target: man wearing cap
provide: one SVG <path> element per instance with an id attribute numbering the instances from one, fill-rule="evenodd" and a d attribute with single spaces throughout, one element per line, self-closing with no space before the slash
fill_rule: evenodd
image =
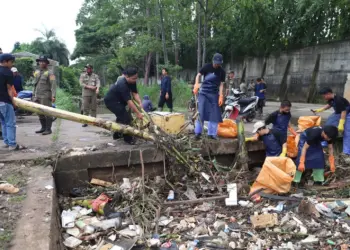
<path id="1" fill-rule="evenodd" d="M 223 88 L 225 80 L 225 72 L 222 66 L 223 62 L 223 58 L 221 54 L 216 53 L 213 58 L 213 62 L 205 65 L 203 67 L 199 72 L 196 77 L 195 83 L 193 91 L 195 95 L 199 93 L 198 98 L 198 107 L 199 117 L 195 123 L 195 129 L 196 139 L 200 139 L 202 133 L 202 129 L 205 121 L 208 121 L 208 134 L 209 138 L 213 139 L 217 139 L 217 134 L 218 124 L 222 122 L 221 111 L 220 106 L 222 106 L 224 101 L 224 97 Z M 200 85 L 200 80 L 203 75 L 204 80 Z"/>
<path id="2" fill-rule="evenodd" d="M 2 134 L 5 145 L 1 147 L 11 150 L 15 150 L 20 149 L 16 141 L 16 120 L 14 111 L 15 105 L 13 97 L 13 89 L 12 91 L 13 83 L 13 74 L 11 69 L 15 60 L 15 58 L 12 54 L 0 54 L 0 121 L 2 129 Z"/>
<path id="3" fill-rule="evenodd" d="M 39 69 L 34 72 L 34 92 L 33 90 L 34 97 L 34 101 L 40 104 L 45 106 L 52 107 L 52 103 L 56 102 L 55 101 L 56 91 L 56 82 L 55 75 L 51 72 L 50 72 L 48 68 L 49 62 L 48 58 L 42 55 L 36 60 L 39 65 Z M 52 128 L 52 123 L 53 119 L 49 116 L 39 115 L 39 119 L 41 124 L 41 129 L 35 132 L 39 134 L 40 133 L 43 135 L 48 135 L 52 133 L 51 126 Z"/>
<path id="4" fill-rule="evenodd" d="M 334 93 L 331 88 L 327 87 L 321 90 L 320 93 L 327 102 L 327 105 L 322 108 L 312 111 L 315 113 L 319 113 L 332 108 L 334 109 L 334 113 L 327 118 L 326 125 L 332 125 L 338 127 L 339 133 L 343 133 L 343 153 L 350 156 L 350 104 L 348 100 L 341 96 Z M 326 145 L 326 143 L 323 144 Z"/>
<path id="5" fill-rule="evenodd" d="M 258 110 L 260 114 L 261 116 L 263 112 L 263 108 L 265 103 L 265 97 L 266 89 L 267 89 L 266 85 L 262 80 L 261 78 L 257 78 L 257 82 L 255 86 L 255 97 L 256 95 L 259 99 L 258 104 Z"/>
<path id="6" fill-rule="evenodd" d="M 83 89 L 82 88 L 83 107 L 83 111 L 84 115 L 89 115 L 89 113 L 92 117 L 96 117 L 97 113 L 97 96 L 99 92 L 100 85 L 100 81 L 98 75 L 94 73 L 93 72 L 93 66 L 87 63 L 86 68 L 86 72 L 81 74 L 80 79 L 80 84 Z M 83 124 L 83 127 L 87 127 L 87 124 Z"/>
<path id="7" fill-rule="evenodd" d="M 21 92 L 22 90 L 23 92 L 23 78 L 19 72 L 18 72 L 17 68 L 13 67 L 11 69 L 12 73 L 13 71 L 14 79 L 14 87 L 17 93 Z"/>
<path id="8" fill-rule="evenodd" d="M 268 129 L 263 121 L 259 121 L 254 124 L 254 127 L 252 133 L 256 135 L 255 137 L 247 138 L 246 137 L 246 141 L 255 141 L 259 140 L 264 142 L 266 153 L 267 158 L 268 157 L 276 157 L 278 156 L 285 157 L 287 152 L 287 146 L 283 136 L 279 130 L 275 129 Z"/>
<path id="9" fill-rule="evenodd" d="M 335 172 L 335 162 L 333 148 L 332 144 L 338 135 L 338 129 L 334 126 L 329 125 L 322 127 L 312 127 L 307 129 L 300 135 L 300 139 L 298 145 L 298 155 L 295 163 L 298 168 L 294 180 L 295 183 L 300 183 L 302 174 L 305 170 L 312 170 L 312 175 L 314 180 L 316 184 L 321 184 L 324 180 L 325 161 L 323 149 L 322 144 L 323 141 L 327 141 L 328 145 L 329 160 L 331 172 Z"/>

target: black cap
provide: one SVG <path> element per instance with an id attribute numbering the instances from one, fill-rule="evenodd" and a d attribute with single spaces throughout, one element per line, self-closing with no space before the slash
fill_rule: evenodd
<path id="1" fill-rule="evenodd" d="M 338 137 L 338 128 L 334 126 L 328 125 L 323 127 L 323 130 L 328 137 L 333 141 L 334 140 Z"/>
<path id="2" fill-rule="evenodd" d="M 41 54 L 37 60 L 36 58 L 36 62 L 41 62 L 39 61 L 46 62 L 48 65 L 50 63 L 47 57 L 48 56 L 42 55 Z"/>
<path id="3" fill-rule="evenodd" d="M 332 89 L 328 87 L 325 87 L 323 88 L 318 92 L 322 95 L 327 94 L 329 93 L 333 93 Z"/>
<path id="4" fill-rule="evenodd" d="M 223 56 L 221 54 L 217 53 L 213 56 L 213 63 L 215 64 L 219 64 L 219 65 L 223 64 Z"/>
<path id="5" fill-rule="evenodd" d="M 0 54 L 0 62 L 12 60 L 13 60 L 14 62 L 15 58 L 12 54 L 6 53 L 2 54 Z"/>

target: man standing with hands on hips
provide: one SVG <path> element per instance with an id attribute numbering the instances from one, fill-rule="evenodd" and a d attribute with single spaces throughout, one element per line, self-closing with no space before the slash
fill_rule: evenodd
<path id="1" fill-rule="evenodd" d="M 80 84 L 83 89 L 82 88 L 83 108 L 83 114 L 88 116 L 89 114 L 93 117 L 97 117 L 97 95 L 99 94 L 100 82 L 99 78 L 97 74 L 93 73 L 93 66 L 89 64 L 88 64 L 84 67 L 86 68 L 86 72 L 82 73 L 80 77 Z M 86 123 L 81 126 L 85 127 L 89 126 Z"/>
<path id="2" fill-rule="evenodd" d="M 52 103 L 56 102 L 55 101 L 56 91 L 56 80 L 54 74 L 48 70 L 49 61 L 47 57 L 42 55 L 36 60 L 39 64 L 40 69 L 35 71 L 34 76 L 35 80 L 34 93 L 34 102 L 50 107 L 52 107 Z M 49 116 L 39 115 L 39 119 L 41 124 L 41 129 L 35 132 L 44 135 L 48 135 L 52 133 L 52 130 L 51 130 L 53 118 Z"/>
<path id="3" fill-rule="evenodd" d="M 199 93 L 198 98 L 198 107 L 199 117 L 195 123 L 195 131 L 196 139 L 200 139 L 202 133 L 202 129 L 205 121 L 208 121 L 208 135 L 210 139 L 217 139 L 217 134 L 218 124 L 222 122 L 221 111 L 220 106 L 222 106 L 224 101 L 224 96 L 223 89 L 225 78 L 225 72 L 222 67 L 223 61 L 223 56 L 217 52 L 213 57 L 213 61 L 203 66 L 199 73 L 197 74 L 193 91 L 195 95 Z M 204 75 L 204 80 L 200 86 L 200 78 Z"/>

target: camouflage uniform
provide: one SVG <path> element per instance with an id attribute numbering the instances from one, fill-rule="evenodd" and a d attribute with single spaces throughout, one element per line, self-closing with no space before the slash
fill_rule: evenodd
<path id="1" fill-rule="evenodd" d="M 94 117 L 96 117 L 97 113 L 97 97 L 96 90 L 93 90 L 85 88 L 85 86 L 94 86 L 98 88 L 100 87 L 100 81 L 98 75 L 94 73 L 89 74 L 87 73 L 82 73 L 80 77 L 80 84 L 83 89 L 82 88 L 83 107 L 83 111 L 84 115 L 89 115 L 89 114 Z"/>
<path id="2" fill-rule="evenodd" d="M 35 102 L 45 106 L 52 107 L 52 98 L 55 98 L 56 94 L 56 82 L 55 75 L 47 69 L 42 69 L 40 70 L 36 70 L 34 74 L 35 83 L 34 88 L 34 100 Z M 39 119 L 42 126 L 41 130 L 37 131 L 37 133 L 50 134 L 51 132 L 52 121 L 52 117 L 41 115 L 39 115 Z"/>

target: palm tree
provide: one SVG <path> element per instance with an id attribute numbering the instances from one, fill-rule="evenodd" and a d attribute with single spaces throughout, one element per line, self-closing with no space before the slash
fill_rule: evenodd
<path id="1" fill-rule="evenodd" d="M 70 54 L 67 48 L 65 43 L 61 42 L 56 36 L 56 34 L 54 30 L 53 29 L 49 30 L 47 29 L 43 29 L 45 30 L 36 30 L 39 31 L 42 35 L 42 37 L 39 37 L 33 41 L 31 45 L 34 53 L 47 55 L 49 58 L 58 61 L 61 65 L 68 66 L 69 64 L 69 56 Z"/>

